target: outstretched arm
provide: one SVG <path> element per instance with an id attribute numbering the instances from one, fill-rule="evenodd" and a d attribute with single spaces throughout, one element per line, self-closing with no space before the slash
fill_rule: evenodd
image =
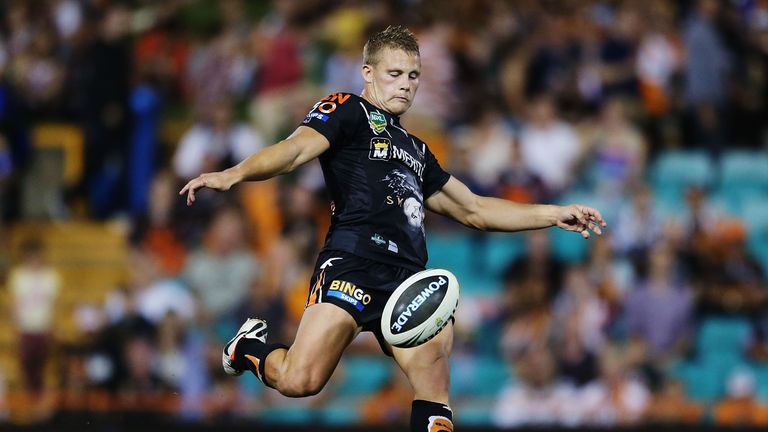
<path id="1" fill-rule="evenodd" d="M 449 217 L 469 227 L 486 231 L 502 231 L 509 232 L 543 228 L 557 226 L 565 230 L 579 232 L 585 239 L 590 237 L 590 230 L 599 235 L 606 223 L 597 209 L 581 205 L 571 205 L 567 206 L 523 204 L 497 198 L 480 196 L 473 193 L 460 181 L 452 176 L 440 190 L 427 199 L 426 204 L 430 210 Z"/>
<path id="2" fill-rule="evenodd" d="M 222 171 L 202 174 L 189 182 L 180 190 L 179 195 L 187 194 L 187 205 L 191 205 L 195 200 L 195 190 L 205 187 L 225 191 L 230 189 L 233 185 L 246 180 L 263 180 L 292 171 L 299 166 L 320 155 L 330 147 L 328 139 L 324 136 L 310 127 L 299 126 L 289 137 L 250 156 L 237 165 Z"/>

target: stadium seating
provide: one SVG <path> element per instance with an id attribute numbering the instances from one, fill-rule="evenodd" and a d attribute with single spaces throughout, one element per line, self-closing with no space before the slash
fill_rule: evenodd
<path id="1" fill-rule="evenodd" d="M 680 204 L 683 200 L 686 189 L 691 186 L 704 187 L 711 186 L 713 179 L 714 167 L 708 155 L 701 151 L 670 151 L 660 155 L 652 164 L 649 170 L 649 179 L 661 208 L 665 209 L 670 212 L 680 208 Z"/>
<path id="2" fill-rule="evenodd" d="M 757 399 L 764 403 L 768 403 L 768 365 L 764 364 L 759 364 L 757 365 L 753 365 L 752 367 L 756 380 L 756 387 L 755 391 Z"/>
<path id="3" fill-rule="evenodd" d="M 742 356 L 750 335 L 750 324 L 746 319 L 740 318 L 718 317 L 705 319 L 700 326 L 696 338 L 696 344 L 699 356 L 704 359 L 713 358 L 720 358 L 727 356 L 740 359 Z"/>
<path id="4" fill-rule="evenodd" d="M 709 403 L 713 402 L 724 394 L 724 377 L 717 369 L 708 367 L 697 362 L 681 362 L 672 368 L 671 375 L 681 380 L 684 384 L 687 393 L 690 398 L 698 402 Z"/>
<path id="5" fill-rule="evenodd" d="M 379 390 L 391 377 L 393 372 L 393 364 L 390 359 L 380 355 L 359 355 L 355 356 L 349 355 L 344 358 L 337 369 L 340 373 L 338 377 L 333 377 L 337 382 L 333 385 L 338 393 L 345 396 L 355 396 L 371 394 Z"/>
<path id="6" fill-rule="evenodd" d="M 493 410 L 498 395 L 503 388 L 515 380 L 509 365 L 500 358 L 492 355 L 476 355 L 471 357 L 461 356 L 455 356 L 451 362 L 451 385 L 452 403 L 455 414 L 463 426 L 486 426 L 491 423 Z"/>
<path id="7" fill-rule="evenodd" d="M 500 357 L 486 355 L 482 356 L 467 357 L 457 356 L 451 359 L 451 393 L 464 396 L 495 396 L 507 384 L 514 381 L 510 368 Z"/>
<path id="8" fill-rule="evenodd" d="M 731 151 L 722 156 L 719 168 L 719 181 L 715 194 L 725 205 L 727 210 L 733 214 L 741 214 L 745 204 L 763 199 L 768 197 L 768 154 L 763 152 Z"/>
<path id="9" fill-rule="evenodd" d="M 748 321 L 742 318 L 720 317 L 710 317 L 701 323 L 695 338 L 697 355 L 694 360 L 681 362 L 672 367 L 671 374 L 676 376 L 684 382 L 688 393 L 691 398 L 701 402 L 710 403 L 724 396 L 727 377 L 736 370 L 743 369 L 753 370 L 744 357 L 744 350 L 750 335 L 750 326 Z"/>
<path id="10" fill-rule="evenodd" d="M 291 425 L 312 424 L 316 422 L 318 415 L 316 411 L 307 407 L 297 408 L 296 405 L 288 404 L 283 406 L 277 406 L 266 408 L 260 412 L 256 417 L 257 421 L 261 423 L 265 423 L 271 425 Z"/>
<path id="11" fill-rule="evenodd" d="M 462 294 L 493 294 L 500 288 L 497 273 L 507 264 L 506 257 L 512 257 L 515 253 L 515 234 L 490 234 L 487 238 L 494 237 L 493 241 L 483 237 L 472 236 L 482 234 L 465 231 L 456 233 L 428 233 L 429 268 L 446 268 L 455 274 L 461 286 Z M 509 244 L 488 246 L 488 244 L 509 241 Z"/>

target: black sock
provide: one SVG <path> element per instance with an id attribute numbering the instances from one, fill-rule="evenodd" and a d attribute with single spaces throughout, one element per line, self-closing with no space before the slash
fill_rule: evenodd
<path id="1" fill-rule="evenodd" d="M 412 402 L 411 423 L 411 432 L 453 432 L 454 429 L 452 421 L 452 412 L 448 406 L 440 403 L 423 400 L 415 400 Z"/>
<path id="2" fill-rule="evenodd" d="M 235 357 L 234 366 L 239 369 L 250 371 L 266 384 L 265 373 L 266 357 L 273 351 L 279 349 L 288 349 L 286 345 L 274 343 L 266 344 L 257 340 L 242 338 L 237 344 L 235 351 Z"/>

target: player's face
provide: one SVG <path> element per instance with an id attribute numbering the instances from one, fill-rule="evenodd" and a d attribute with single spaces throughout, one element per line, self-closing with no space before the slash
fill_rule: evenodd
<path id="1" fill-rule="evenodd" d="M 366 94 L 373 104 L 395 115 L 400 115 L 406 112 L 413 102 L 419 82 L 421 64 L 419 56 L 397 49 L 386 48 L 379 53 L 379 62 L 375 65 L 363 65 L 363 77 L 366 83 Z"/>

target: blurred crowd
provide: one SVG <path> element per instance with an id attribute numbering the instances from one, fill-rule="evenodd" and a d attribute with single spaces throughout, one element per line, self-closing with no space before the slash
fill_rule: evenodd
<path id="1" fill-rule="evenodd" d="M 23 242 L 19 261 L 0 260 L 14 316 L 25 387 L 44 400 L 46 359 L 56 359 L 59 409 L 157 408 L 166 406 L 186 419 L 257 417 L 264 407 L 319 407 L 333 398 L 334 389 L 304 401 L 288 401 L 260 389 L 252 379 L 224 379 L 220 364 L 220 347 L 247 316 L 268 318 L 271 340 L 291 342 L 305 303 L 310 273 L 330 218 L 319 164 L 311 163 L 280 179 L 241 185 L 226 194 L 202 191 L 191 208 L 176 194 L 183 184 L 201 173 L 226 168 L 291 133 L 318 99 L 331 92 L 361 92 L 361 49 L 369 34 L 394 23 L 407 25 L 419 39 L 423 71 L 418 96 L 402 123 L 431 146 L 442 166 L 477 192 L 522 202 L 559 203 L 572 197 L 586 197 L 605 214 L 610 228 L 579 257 L 559 254 L 549 232 L 526 233 L 522 252 L 499 266 L 504 270 L 463 297 L 457 323 L 456 358 L 480 355 L 498 359 L 513 379 L 491 397 L 486 420 L 498 426 L 541 425 L 632 425 L 644 422 L 768 426 L 768 352 L 767 256 L 755 256 L 750 228 L 740 213 L 750 201 L 766 200 L 766 188 L 733 205 L 715 189 L 718 174 L 669 196 L 652 180 L 655 163 L 671 151 L 695 152 L 714 167 L 734 149 L 768 155 L 768 0 L 629 1 L 359 0 L 210 0 L 16 0 L 0 4 L 0 233 L 20 222 L 47 220 L 118 220 L 129 226 L 129 262 L 125 284 L 105 288 L 104 304 L 83 303 L 74 313 L 80 336 L 75 343 L 57 344 L 53 310 L 62 283 L 45 259 L 44 240 Z M 44 124 L 74 124 L 82 141 L 82 173 L 74 182 L 53 179 L 34 132 Z M 408 386 L 396 376 L 360 405 L 364 422 L 405 421 L 410 403 Z M 745 324 L 730 358 L 711 351 L 701 336 L 711 319 Z M 684 371 L 710 371 L 709 356 L 726 365 L 711 399 L 698 397 Z M 483 248 L 483 237 L 440 218 L 430 219 L 431 237 L 464 235 Z M 362 337 L 351 348 L 365 355 L 378 352 L 374 340 Z M 4 414 L 2 373 L 0 369 L 0 419 Z M 457 393 L 458 406 L 473 404 Z"/>

